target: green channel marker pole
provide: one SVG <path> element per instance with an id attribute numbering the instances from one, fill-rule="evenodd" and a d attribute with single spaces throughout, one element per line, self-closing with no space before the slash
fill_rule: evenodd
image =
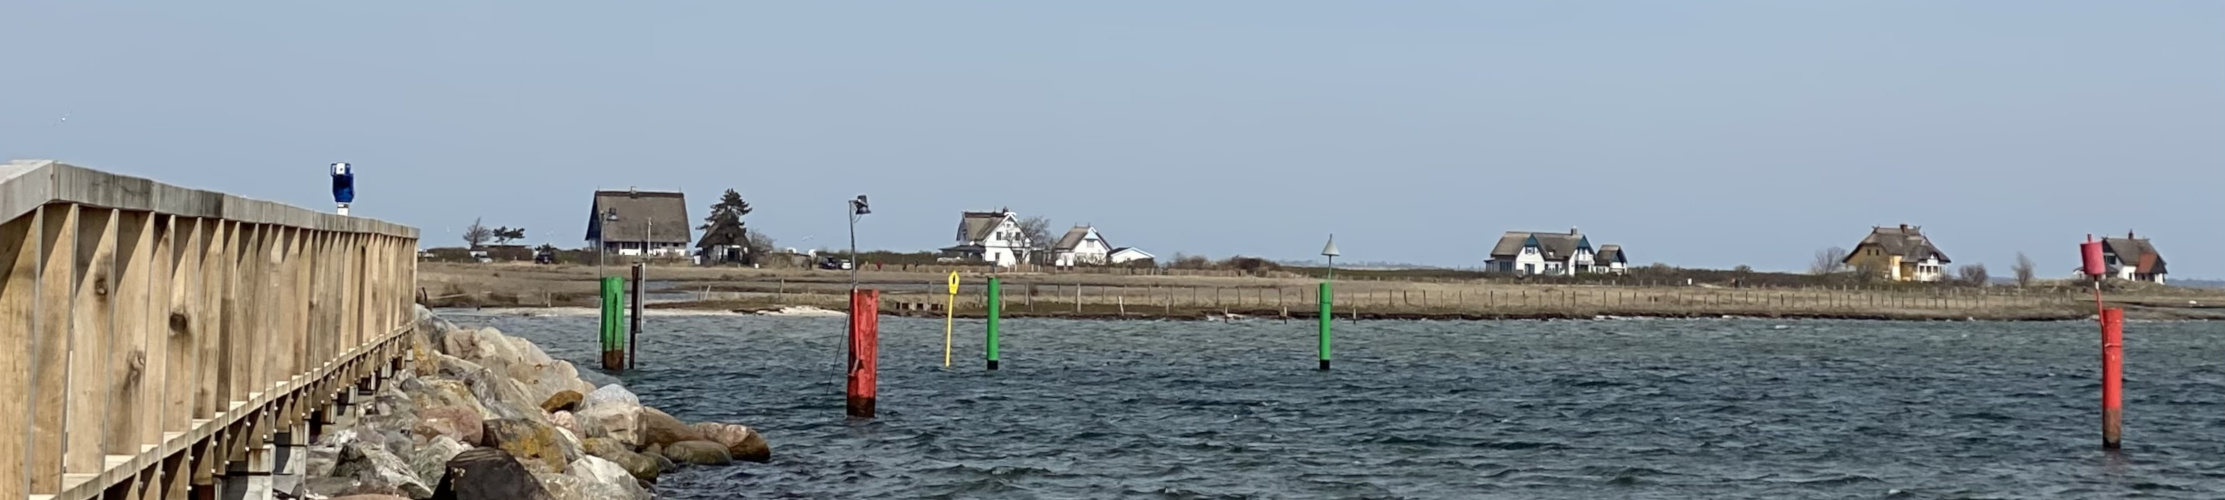
<path id="1" fill-rule="evenodd" d="M 1320 284 L 1318 294 L 1320 312 L 1318 316 L 1319 331 L 1318 344 L 1319 370 L 1325 371 L 1330 370 L 1331 362 L 1331 333 L 1333 320 L 1332 305 L 1332 291 L 1331 284 L 1325 281 Z"/>
<path id="2" fill-rule="evenodd" d="M 998 369 L 1000 360 L 999 331 L 1001 311 L 1001 279 L 994 277 L 988 279 L 987 290 L 987 336 L 986 347 L 987 369 L 993 371 Z"/>
<path id="3" fill-rule="evenodd" d="M 601 288 L 602 296 L 601 353 L 603 369 L 616 370 L 623 368 L 613 354 L 623 351 L 620 345 L 624 318 L 624 279 L 619 277 L 604 277 Z"/>

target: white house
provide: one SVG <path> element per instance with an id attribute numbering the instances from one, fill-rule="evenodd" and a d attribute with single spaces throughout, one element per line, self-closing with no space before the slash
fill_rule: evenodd
<path id="1" fill-rule="evenodd" d="M 1627 261 L 1619 245 L 1608 245 L 1613 251 L 1611 255 L 1597 251 L 1585 235 L 1573 227 L 1567 233 L 1515 231 L 1506 232 L 1494 247 L 1485 265 L 1486 271 L 1532 275 L 1561 276 L 1598 273 L 1621 273 L 1627 269 Z"/>
<path id="2" fill-rule="evenodd" d="M 1000 266 L 1011 266 L 1028 259 L 1032 245 L 1018 224 L 1018 216 L 1008 209 L 994 212 L 964 212 L 956 234 L 957 245 L 941 249 L 942 258 L 952 260 L 970 260 L 987 262 Z"/>
<path id="3" fill-rule="evenodd" d="M 1091 226 L 1082 225 L 1073 227 L 1054 244 L 1051 250 L 1055 266 L 1068 267 L 1079 265 L 1103 265 L 1109 262 L 1112 249 L 1099 232 Z"/>
<path id="4" fill-rule="evenodd" d="M 1133 247 L 1123 247 L 1114 249 L 1108 254 L 1108 262 L 1112 264 L 1123 264 L 1140 261 L 1155 261 L 1154 255 Z"/>
<path id="5" fill-rule="evenodd" d="M 2103 238 L 2103 254 L 2109 277 L 2114 279 L 2151 282 L 2160 284 L 2165 283 L 2167 271 L 2166 263 L 2149 239 L 2145 238 L 2136 238 L 2129 230 L 2125 238 Z"/>

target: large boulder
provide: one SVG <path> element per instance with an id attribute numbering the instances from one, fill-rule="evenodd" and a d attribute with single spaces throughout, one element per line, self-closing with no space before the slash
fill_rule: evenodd
<path id="1" fill-rule="evenodd" d="M 437 436 L 419 448 L 414 455 L 409 458 L 410 466 L 420 479 L 437 478 L 444 474 L 447 462 L 472 447 L 447 436 Z"/>
<path id="2" fill-rule="evenodd" d="M 576 435 L 585 435 L 584 428 L 580 426 L 578 419 L 573 413 L 566 411 L 558 411 L 549 415 L 549 424 L 569 431 Z"/>
<path id="3" fill-rule="evenodd" d="M 447 463 L 444 473 L 432 495 L 432 500 L 554 500 L 536 477 L 509 453 L 497 448 L 476 448 L 460 454 Z"/>
<path id="4" fill-rule="evenodd" d="M 755 430 L 746 426 L 731 424 L 705 422 L 692 426 L 709 441 L 716 442 L 726 446 L 729 454 L 735 460 L 763 463 L 770 462 L 771 454 L 768 441 Z"/>
<path id="5" fill-rule="evenodd" d="M 410 500 L 410 498 L 391 495 L 379 494 L 361 494 L 357 495 L 350 495 L 330 498 L 332 500 Z"/>
<path id="6" fill-rule="evenodd" d="M 427 438 L 446 437 L 461 443 L 477 446 L 483 444 L 483 415 L 475 409 L 459 406 L 430 408 L 417 411 L 419 419 L 416 425 L 415 432 L 418 436 Z"/>
<path id="7" fill-rule="evenodd" d="M 468 410 L 483 420 L 490 413 L 473 393 L 470 387 L 460 380 L 414 378 L 401 384 L 403 391 L 409 393 L 419 409 L 420 416 L 425 416 L 427 411 L 442 408 L 459 408 Z M 476 372 L 484 369 L 474 367 Z"/>
<path id="8" fill-rule="evenodd" d="M 539 400 L 529 398 L 526 390 L 518 381 L 497 374 L 487 368 L 458 377 L 469 388 L 471 393 L 487 411 L 488 419 L 527 419 L 539 421 L 545 420 L 545 413 L 538 410 L 536 404 Z"/>
<path id="9" fill-rule="evenodd" d="M 609 384 L 596 389 L 586 394 L 583 403 L 583 408 L 591 408 L 605 404 L 615 403 L 627 406 L 638 407 L 642 405 L 638 397 L 621 385 L 615 384 Z"/>
<path id="10" fill-rule="evenodd" d="M 584 395 L 576 391 L 565 389 L 557 392 L 540 403 L 540 408 L 549 413 L 576 411 L 584 399 Z"/>
<path id="11" fill-rule="evenodd" d="M 574 415 L 584 437 L 593 438 L 609 438 L 624 444 L 630 448 L 637 448 L 645 444 L 642 422 L 645 408 L 637 405 L 627 405 L 612 403 L 604 403 L 595 405 Z"/>
<path id="12" fill-rule="evenodd" d="M 700 441 L 704 439 L 701 433 L 672 416 L 654 408 L 645 407 L 641 419 L 644 442 L 649 444 L 668 445 L 678 442 L 689 441 Z"/>
<path id="13" fill-rule="evenodd" d="M 498 419 L 485 421 L 482 426 L 486 446 L 503 450 L 522 463 L 555 473 L 567 472 L 568 463 L 572 460 L 567 454 L 557 430 L 547 424 L 525 419 Z"/>
<path id="14" fill-rule="evenodd" d="M 432 491 L 407 462 L 391 453 L 383 446 L 363 441 L 355 441 L 343 446 L 339 461 L 335 466 L 334 476 L 352 478 L 365 487 L 387 489 L 403 493 L 413 498 L 425 498 L 431 495 Z"/>
<path id="15" fill-rule="evenodd" d="M 588 455 L 608 460 L 624 468 L 632 476 L 643 481 L 656 482 L 664 468 L 656 460 L 648 456 L 633 452 L 629 447 L 615 440 L 607 438 L 588 438 L 583 441 L 583 448 Z"/>
<path id="16" fill-rule="evenodd" d="M 707 441 L 683 441 L 664 446 L 660 452 L 676 462 L 695 465 L 727 465 L 732 462 L 732 458 L 726 451 L 726 447 L 718 443 Z"/>
<path id="17" fill-rule="evenodd" d="M 630 472 L 618 464 L 598 457 L 587 456 L 571 463 L 571 475 L 592 485 L 590 490 L 602 490 L 592 498 L 605 499 L 650 499 L 650 495 Z"/>

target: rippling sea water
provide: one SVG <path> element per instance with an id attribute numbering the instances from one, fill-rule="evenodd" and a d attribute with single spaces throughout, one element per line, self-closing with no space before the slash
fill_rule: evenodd
<path id="1" fill-rule="evenodd" d="M 982 322 L 959 321 L 954 368 L 943 369 L 941 321 L 884 318 L 878 420 L 852 423 L 842 416 L 842 318 L 650 317 L 640 369 L 621 378 L 648 402 L 688 420 L 732 421 L 760 427 L 775 446 L 774 464 L 692 469 L 668 477 L 659 487 L 666 498 L 2080 498 L 2092 497 L 2225 498 L 2225 347 L 2216 323 L 2135 323 L 2128 325 L 2126 450 L 2112 454 L 2098 450 L 2098 333 L 2092 323 L 1941 323 L 1702 320 L 1339 323 L 1334 372 L 1316 372 L 1312 323 L 1012 320 L 1005 323 L 1002 371 L 982 370 Z M 595 318 L 456 315 L 450 319 L 531 338 L 552 354 L 585 367 L 595 364 Z"/>

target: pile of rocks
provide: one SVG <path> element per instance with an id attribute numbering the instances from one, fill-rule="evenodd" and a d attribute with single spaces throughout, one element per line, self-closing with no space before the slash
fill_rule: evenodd
<path id="1" fill-rule="evenodd" d="M 414 366 L 382 386 L 365 408 L 365 416 L 328 427 L 311 446 L 301 491 L 309 498 L 510 499 L 586 500 L 650 498 L 658 476 L 682 467 L 770 461 L 770 447 L 760 434 L 746 426 L 721 423 L 687 424 L 661 411 L 643 406 L 635 395 L 615 383 L 598 387 L 582 379 L 572 363 L 552 359 L 531 342 L 489 328 L 463 329 L 419 307 Z"/>

